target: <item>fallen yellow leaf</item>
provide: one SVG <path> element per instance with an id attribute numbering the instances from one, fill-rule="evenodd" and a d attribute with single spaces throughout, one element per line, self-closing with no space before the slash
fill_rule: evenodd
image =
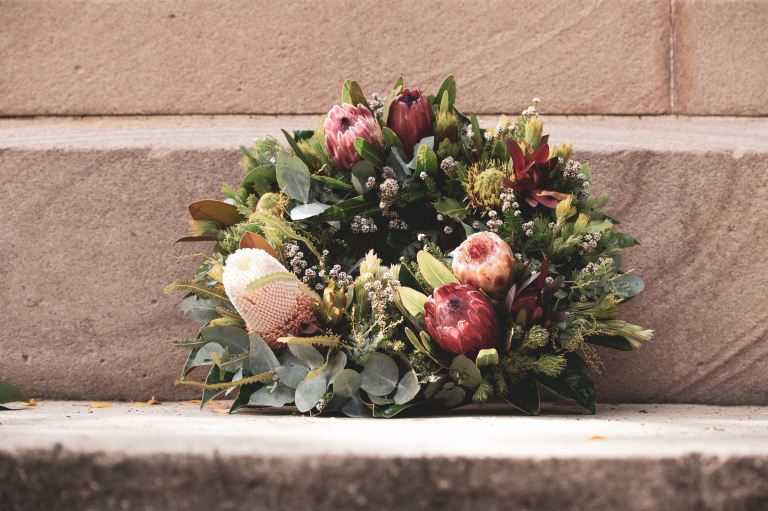
<path id="1" fill-rule="evenodd" d="M 229 411 L 229 409 L 225 408 L 215 408 L 211 410 L 216 413 L 228 413 Z"/>
<path id="2" fill-rule="evenodd" d="M 594 435 L 590 437 L 590 440 L 605 440 L 607 439 L 603 436 L 599 435 Z"/>
<path id="3" fill-rule="evenodd" d="M 112 406 L 111 403 L 101 402 L 92 402 L 89 404 L 89 408 L 107 408 Z"/>
<path id="4" fill-rule="evenodd" d="M 32 407 L 37 406 L 38 403 L 37 400 L 33 399 L 28 399 L 30 400 L 26 402 L 21 404 L 21 406 L 28 407 Z"/>
<path id="5" fill-rule="evenodd" d="M 190 400 L 184 401 L 184 403 L 193 404 L 200 404 L 202 401 L 198 399 L 192 399 L 194 400 Z"/>

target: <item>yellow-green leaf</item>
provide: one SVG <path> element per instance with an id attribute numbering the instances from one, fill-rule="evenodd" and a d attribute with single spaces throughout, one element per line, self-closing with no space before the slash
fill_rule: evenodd
<path id="1" fill-rule="evenodd" d="M 340 340 L 339 336 L 326 336 L 298 337 L 290 336 L 288 337 L 281 337 L 277 339 L 277 342 L 281 342 L 287 344 L 302 344 L 319 345 L 329 347 L 336 347 L 340 344 Z"/>
<path id="2" fill-rule="evenodd" d="M 400 287 L 398 293 L 402 304 L 410 314 L 416 317 L 423 314 L 424 305 L 428 298 L 426 295 L 418 291 L 408 287 Z"/>
<path id="3" fill-rule="evenodd" d="M 314 255 L 320 260 L 321 255 L 312 242 L 307 238 L 295 232 L 285 220 L 263 212 L 255 212 L 250 216 L 250 220 L 260 222 L 264 228 L 270 230 L 279 235 L 299 241 L 303 242 Z"/>
<path id="4" fill-rule="evenodd" d="M 229 299 L 223 290 L 219 288 L 211 288 L 196 282 L 188 280 L 177 280 L 164 288 L 164 293 L 169 294 L 175 292 L 191 292 L 198 296 L 211 298 L 227 302 L 229 302 Z"/>
<path id="5" fill-rule="evenodd" d="M 425 280 L 431 287 L 436 288 L 442 285 L 452 283 L 459 283 L 458 279 L 454 276 L 451 270 L 427 251 L 422 250 L 417 253 L 417 261 L 419 270 Z"/>

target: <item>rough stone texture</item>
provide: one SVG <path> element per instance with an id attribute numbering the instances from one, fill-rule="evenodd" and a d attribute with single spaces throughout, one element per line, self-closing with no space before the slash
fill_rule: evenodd
<path id="1" fill-rule="evenodd" d="M 193 335 L 195 327 L 172 308 L 174 300 L 161 294 L 163 284 L 192 272 L 194 260 L 175 260 L 172 255 L 208 248 L 173 247 L 170 242 L 186 230 L 185 204 L 196 198 L 217 197 L 220 181 L 236 182 L 238 174 L 236 145 L 256 134 L 275 133 L 278 125 L 312 127 L 318 118 L 290 118 L 290 125 L 273 118 L 209 118 L 165 121 L 161 119 L 36 120 L 0 122 L 0 192 L 11 199 L 0 203 L 1 300 L 5 305 L 3 355 L 0 359 L 0 377 L 18 382 L 32 395 L 53 398 L 108 399 L 145 399 L 154 394 L 164 399 L 191 396 L 191 391 L 172 386 L 184 354 L 171 350 L 165 338 Z M 656 340 L 634 353 L 604 353 L 608 375 L 597 380 L 600 400 L 617 402 L 664 401 L 733 404 L 768 404 L 768 384 L 762 364 L 768 354 L 768 273 L 768 233 L 764 228 L 763 206 L 768 199 L 768 120 L 665 118 L 548 118 L 553 142 L 574 141 L 578 158 L 592 162 L 595 191 L 610 192 L 609 212 L 623 221 L 621 228 L 639 238 L 643 245 L 627 252 L 624 267 L 635 268 L 647 281 L 647 291 L 624 307 L 624 316 L 657 330 Z"/>
<path id="2" fill-rule="evenodd" d="M 674 98 L 675 112 L 685 113 L 725 115 L 768 115 L 768 59 L 765 52 L 768 45 L 768 4 L 762 0 L 673 0 L 674 36 Z"/>
<path id="3" fill-rule="evenodd" d="M 431 0 L 414 5 L 412 1 L 362 2 L 347 0 L 277 2 L 238 0 L 215 2 L 207 0 L 36 0 L 0 0 L 0 115 L 194 113 L 291 113 L 324 112 L 339 98 L 342 80 L 354 76 L 366 90 L 385 93 L 397 74 L 404 73 L 409 83 L 433 90 L 447 74 L 457 74 L 461 107 L 478 112 L 520 111 L 534 95 L 543 98 L 543 111 L 562 113 L 664 113 L 669 109 L 669 0 L 554 0 L 544 5 L 533 0 L 472 2 Z"/>
<path id="4" fill-rule="evenodd" d="M 450 418 L 380 420 L 304 418 L 253 414 L 226 416 L 180 403 L 144 409 L 126 405 L 90 410 L 85 403 L 43 402 L 38 408 L 2 414 L 0 454 L 0 501 L 10 510 L 65 509 L 100 510 L 123 509 L 241 509 L 245 502 L 250 509 L 444 509 L 514 509 L 679 510 L 764 509 L 768 503 L 768 413 L 765 408 L 638 405 L 604 406 L 598 416 L 563 415 L 560 407 L 545 407 L 546 418 L 489 415 L 486 407 Z M 382 443 L 382 438 L 395 438 L 399 441 Z"/>

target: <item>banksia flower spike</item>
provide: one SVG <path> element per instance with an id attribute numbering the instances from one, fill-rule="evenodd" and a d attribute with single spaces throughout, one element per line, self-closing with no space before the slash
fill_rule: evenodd
<path id="1" fill-rule="evenodd" d="M 424 320 L 427 331 L 443 349 L 453 354 L 476 355 L 479 350 L 495 347 L 500 331 L 500 327 L 493 306 L 483 294 L 472 286 L 453 283 L 439 286 L 427 300 L 424 306 Z"/>
<path id="2" fill-rule="evenodd" d="M 457 249 L 454 254 L 452 265 L 453 272 L 460 281 L 491 294 L 505 293 L 509 287 L 510 278 L 514 265 L 513 253 L 509 245 L 496 234 L 491 232 L 481 232 L 470 235 Z"/>
<path id="3" fill-rule="evenodd" d="M 362 104 L 355 106 L 344 103 L 333 107 L 329 112 L 323 126 L 325 142 L 330 157 L 336 166 L 343 170 L 350 170 L 361 158 L 355 148 L 355 141 L 358 136 L 379 149 L 384 149 L 383 135 L 380 126 L 370 111 Z"/>
<path id="4" fill-rule="evenodd" d="M 274 280 L 254 290 L 248 290 L 249 286 L 263 277 L 277 273 L 290 273 L 280 262 L 263 250 L 251 248 L 237 250 L 227 258 L 224 269 L 223 280 L 225 291 L 238 312 L 245 321 L 248 332 L 260 335 L 273 349 L 282 347 L 276 341 L 279 337 L 299 335 L 303 328 L 314 320 L 315 300 L 300 288 L 296 279 Z"/>
<path id="5" fill-rule="evenodd" d="M 391 104 L 387 124 L 398 136 L 406 152 L 412 157 L 414 147 L 420 140 L 433 134 L 433 114 L 432 107 L 428 99 L 420 89 L 404 89 L 394 100 Z"/>

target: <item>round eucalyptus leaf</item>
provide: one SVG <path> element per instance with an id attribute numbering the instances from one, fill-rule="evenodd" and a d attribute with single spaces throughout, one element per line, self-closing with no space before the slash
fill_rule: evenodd
<path id="1" fill-rule="evenodd" d="M 361 388 L 371 395 L 378 396 L 384 396 L 392 392 L 397 386 L 399 379 L 399 372 L 396 362 L 389 356 L 385 354 L 377 352 L 372 352 L 369 355 L 362 373 L 362 379 Z"/>
<path id="2" fill-rule="evenodd" d="M 303 363 L 313 369 L 317 368 L 324 364 L 325 360 L 323 356 L 314 346 L 307 344 L 289 344 L 288 346 L 291 353 Z"/>
<path id="3" fill-rule="evenodd" d="M 250 405 L 280 407 L 290 403 L 294 401 L 294 390 L 278 382 L 264 386 L 252 393 L 248 402 Z"/>
<path id="4" fill-rule="evenodd" d="M 396 393 L 394 397 L 394 402 L 397 404 L 404 404 L 415 398 L 420 389 L 417 376 L 413 370 L 409 370 L 401 379 L 398 384 Z"/>
<path id="5" fill-rule="evenodd" d="M 326 390 L 326 379 L 324 374 L 320 373 L 308 380 L 302 380 L 297 386 L 295 394 L 295 405 L 300 412 L 308 412 L 318 403 L 323 396 Z"/>
<path id="6" fill-rule="evenodd" d="M 346 398 L 352 397 L 360 387 L 362 380 L 361 374 L 352 369 L 343 369 L 336 377 L 333 383 L 333 390 L 335 395 Z"/>
<path id="7" fill-rule="evenodd" d="M 326 369 L 325 370 L 326 378 L 329 384 L 333 384 L 336 378 L 346 366 L 347 358 L 346 354 L 341 351 L 337 351 L 331 358 Z"/>
<path id="8" fill-rule="evenodd" d="M 320 214 L 331 206 L 317 202 L 311 202 L 311 203 L 299 205 L 290 210 L 290 218 L 295 221 L 303 220 L 309 218 L 316 216 Z"/>
<path id="9" fill-rule="evenodd" d="M 369 394 L 368 396 L 371 403 L 375 405 L 385 406 L 394 403 L 392 399 L 385 397 L 374 396 Z"/>
<path id="10" fill-rule="evenodd" d="M 191 363 L 191 366 L 198 366 L 213 363 L 213 358 L 211 353 L 215 353 L 221 358 L 224 352 L 224 348 L 220 344 L 213 342 L 209 342 L 202 347 L 196 354 L 194 359 Z"/>
<path id="11" fill-rule="evenodd" d="M 344 404 L 341 408 L 342 413 L 349 417 L 360 418 L 371 417 L 371 410 L 355 395 Z"/>
<path id="12" fill-rule="evenodd" d="M 252 333 L 249 337 L 250 346 L 249 351 L 249 363 L 252 374 L 259 374 L 276 369 L 280 364 L 277 358 L 272 350 L 260 336 Z"/>
<path id="13" fill-rule="evenodd" d="M 298 384 L 307 376 L 309 369 L 302 366 L 282 366 L 275 369 L 275 371 L 281 383 L 293 389 L 297 388 Z"/>
<path id="14" fill-rule="evenodd" d="M 467 393 L 461 386 L 454 386 L 449 389 L 444 389 L 435 394 L 434 399 L 442 404 L 446 407 L 453 407 L 457 406 L 463 402 Z"/>
<path id="15" fill-rule="evenodd" d="M 456 380 L 457 383 L 465 387 L 474 387 L 478 385 L 482 382 L 482 375 L 479 369 L 470 359 L 463 355 L 459 355 L 453 359 L 450 368 L 451 377 Z"/>

